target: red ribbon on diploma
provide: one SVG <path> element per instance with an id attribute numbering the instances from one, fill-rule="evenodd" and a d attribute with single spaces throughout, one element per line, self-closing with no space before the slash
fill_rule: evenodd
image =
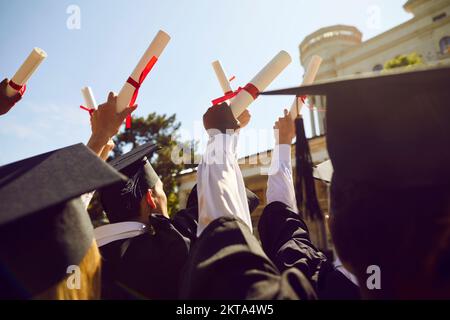
<path id="1" fill-rule="evenodd" d="M 257 87 L 250 83 L 248 83 L 244 88 L 240 87 L 235 91 L 233 93 L 233 91 L 225 93 L 225 95 L 216 99 L 212 100 L 212 105 L 217 105 L 228 100 L 229 100 L 237 95 L 240 91 L 244 90 L 246 91 L 255 99 L 259 96 L 260 92 Z"/>
<path id="2" fill-rule="evenodd" d="M 304 105 L 311 110 L 315 109 L 314 108 L 314 104 L 308 105 L 306 103 L 307 96 L 305 95 L 301 96 L 297 96 L 297 99 L 300 99 Z M 318 112 L 325 112 L 326 110 L 327 109 L 315 107 Z"/>
<path id="3" fill-rule="evenodd" d="M 301 96 L 296 97 L 299 98 L 302 102 L 303 104 L 307 104 L 305 102 L 307 98 L 307 96 L 305 95 Z"/>
<path id="4" fill-rule="evenodd" d="M 9 83 L 8 83 L 10 87 L 19 92 L 20 95 L 23 96 L 26 90 L 26 84 L 22 85 L 17 84 L 11 80 L 10 79 Z"/>
<path id="5" fill-rule="evenodd" d="M 129 107 L 133 106 L 135 103 L 138 96 L 139 91 L 140 87 L 151 70 L 156 63 L 158 59 L 156 56 L 153 56 L 147 64 L 140 76 L 138 82 L 136 82 L 133 78 L 129 77 L 126 81 L 135 88 L 135 90 L 129 104 Z M 126 119 L 126 127 L 127 129 L 131 128 L 131 115 L 128 115 Z"/>
<path id="6" fill-rule="evenodd" d="M 89 115 L 92 116 L 92 115 L 95 110 L 96 109 L 90 108 L 88 108 L 84 106 L 80 105 L 80 108 L 89 112 Z"/>

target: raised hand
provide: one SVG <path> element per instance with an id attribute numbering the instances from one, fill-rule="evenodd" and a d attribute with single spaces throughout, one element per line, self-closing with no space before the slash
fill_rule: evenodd
<path id="1" fill-rule="evenodd" d="M 280 117 L 275 123 L 273 127 L 275 136 L 276 144 L 291 144 L 296 134 L 295 128 L 295 124 L 290 115 L 287 109 L 284 109 L 284 117 Z"/>
<path id="2" fill-rule="evenodd" d="M 17 102 L 21 100 L 22 96 L 19 92 L 15 95 L 11 97 L 7 97 L 6 91 L 9 81 L 8 79 L 4 79 L 0 84 L 0 115 L 6 114 Z"/>

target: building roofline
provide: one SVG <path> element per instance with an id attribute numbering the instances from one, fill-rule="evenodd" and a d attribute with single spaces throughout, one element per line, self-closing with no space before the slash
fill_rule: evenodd
<path id="1" fill-rule="evenodd" d="M 399 30 L 404 28 L 418 20 L 419 20 L 428 15 L 428 12 L 417 16 L 414 16 L 408 20 L 386 31 L 366 40 L 361 43 L 361 45 L 365 45 L 375 41 L 382 37 L 398 31 Z M 339 52 L 339 55 L 343 55 L 362 48 L 358 47 L 353 47 L 347 48 Z M 444 2 L 443 5 L 438 7 L 437 10 L 440 10 L 449 5 Z M 417 1 L 421 1 L 419 0 L 412 0 L 412 2 Z M 407 5 L 408 3 L 404 4 Z M 409 11 L 406 12 L 410 13 Z"/>
<path id="2" fill-rule="evenodd" d="M 305 37 L 298 47 L 302 53 L 309 50 L 308 49 L 312 46 L 317 44 L 314 41 L 313 43 L 309 43 L 314 39 L 320 36 L 330 32 L 337 31 L 348 31 L 352 33 L 355 39 L 359 39 L 360 43 L 362 39 L 362 33 L 357 27 L 350 25 L 336 24 L 338 25 L 334 25 L 323 27 L 313 32 Z M 318 43 L 324 41 L 325 39 L 321 39 Z M 333 37 L 327 39 L 328 40 L 332 39 Z M 336 37 L 338 36 L 334 36 L 334 38 Z"/>

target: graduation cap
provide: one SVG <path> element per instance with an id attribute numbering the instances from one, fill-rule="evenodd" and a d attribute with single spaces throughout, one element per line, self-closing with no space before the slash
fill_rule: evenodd
<path id="1" fill-rule="evenodd" d="M 79 198 L 80 195 L 125 179 L 122 175 L 102 161 L 82 143 L 36 156 L 0 167 L 0 297 L 17 299 L 22 298 L 30 298 L 46 290 L 56 284 L 65 277 L 68 266 L 79 264 L 94 241 L 93 230 L 88 214 Z"/>
<path id="2" fill-rule="evenodd" d="M 139 205 L 140 201 L 149 188 L 153 188 L 159 179 L 159 177 L 148 160 L 154 152 L 160 149 L 158 146 L 152 143 L 145 143 L 118 157 L 109 162 L 111 166 L 125 175 L 129 178 L 127 182 L 118 183 L 101 190 L 100 195 L 101 201 L 107 215 L 111 222 L 123 221 L 131 216 L 135 211 L 139 209 Z"/>
<path id="3" fill-rule="evenodd" d="M 446 66 L 408 71 L 386 73 L 373 77 L 366 76 L 328 81 L 308 86 L 263 92 L 262 95 L 327 95 L 326 119 L 328 152 L 334 169 L 333 180 L 337 177 L 357 183 L 362 183 L 387 189 L 449 185 L 450 179 L 450 67 Z"/>

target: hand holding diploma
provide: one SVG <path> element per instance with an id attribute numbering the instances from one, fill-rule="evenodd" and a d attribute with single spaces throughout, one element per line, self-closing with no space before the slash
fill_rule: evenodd
<path id="1" fill-rule="evenodd" d="M 89 87 L 85 87 L 81 89 L 81 91 L 82 95 L 85 102 L 85 106 L 81 106 L 79 107 L 89 112 L 89 113 L 92 118 L 93 113 L 98 109 L 98 105 L 94 96 L 91 88 Z M 111 137 L 106 144 L 102 147 L 100 153 L 96 152 L 100 157 L 102 160 L 106 161 L 108 157 L 110 152 L 112 151 L 115 146 L 114 142 Z M 91 118 L 91 125 L 93 125 L 92 120 Z"/>
<path id="2" fill-rule="evenodd" d="M 8 84 L 6 93 L 8 97 L 12 97 L 19 93 L 23 94 L 26 87 L 26 83 L 42 62 L 47 56 L 46 52 L 39 48 L 34 48 L 27 58 L 15 74 Z"/>
<path id="3" fill-rule="evenodd" d="M 224 103 L 219 105 L 215 105 L 209 108 L 206 112 L 203 117 L 203 121 L 204 127 L 210 136 L 220 133 L 227 133 L 227 131 L 233 131 L 239 129 L 240 125 L 237 119 L 233 115 L 231 110 L 226 103 Z"/>
<path id="4" fill-rule="evenodd" d="M 322 58 L 319 56 L 316 55 L 312 56 L 305 73 L 302 85 L 311 85 L 314 81 L 318 71 L 322 62 Z M 303 101 L 302 97 L 297 97 L 294 101 L 292 105 L 290 110 L 290 114 L 292 119 L 295 120 L 300 113 L 303 105 Z"/>
<path id="5" fill-rule="evenodd" d="M 99 156 L 101 156 L 102 150 L 111 138 L 118 133 L 121 125 L 127 116 L 129 116 L 137 108 L 137 104 L 125 109 L 119 113 L 116 113 L 117 103 L 118 97 L 111 91 L 108 96 L 107 102 L 98 106 L 98 109 L 92 112 L 91 123 L 92 135 L 87 145 L 91 148 L 91 150 Z"/>
<path id="6" fill-rule="evenodd" d="M 119 93 L 117 100 L 116 111 L 119 113 L 126 109 L 126 108 L 135 104 L 138 95 L 139 89 L 146 77 L 157 61 L 170 40 L 170 36 L 162 30 L 160 30 L 147 49 L 141 58 L 139 62 L 126 82 Z M 127 127 L 131 126 L 131 118 L 127 117 Z"/>
<path id="7" fill-rule="evenodd" d="M 225 95 L 226 96 L 230 94 L 233 94 L 233 90 L 231 87 L 230 82 L 224 70 L 223 69 L 221 64 L 219 60 L 215 60 L 212 64 L 213 69 L 222 90 L 222 91 Z M 247 126 L 250 121 L 251 117 L 250 112 L 247 111 L 249 110 L 245 110 L 239 117 L 237 117 L 239 128 L 240 129 L 241 129 Z"/>
<path id="8" fill-rule="evenodd" d="M 92 91 L 90 87 L 85 87 L 81 89 L 81 92 L 83 96 L 85 102 L 85 106 L 80 106 L 80 108 L 87 111 L 92 115 L 92 114 L 96 109 L 97 111 L 98 106 Z"/>
<path id="9" fill-rule="evenodd" d="M 6 114 L 17 102 L 21 100 L 22 96 L 18 91 L 15 95 L 14 95 L 10 97 L 7 93 L 7 89 L 9 81 L 8 79 L 4 79 L 0 84 L 0 115 Z"/>
<path id="10" fill-rule="evenodd" d="M 259 93 L 267 88 L 275 79 L 291 62 L 291 56 L 285 51 L 281 51 L 247 84 L 247 85 L 239 91 L 234 99 L 230 103 L 230 107 L 235 118 L 236 118 L 258 97 Z"/>

